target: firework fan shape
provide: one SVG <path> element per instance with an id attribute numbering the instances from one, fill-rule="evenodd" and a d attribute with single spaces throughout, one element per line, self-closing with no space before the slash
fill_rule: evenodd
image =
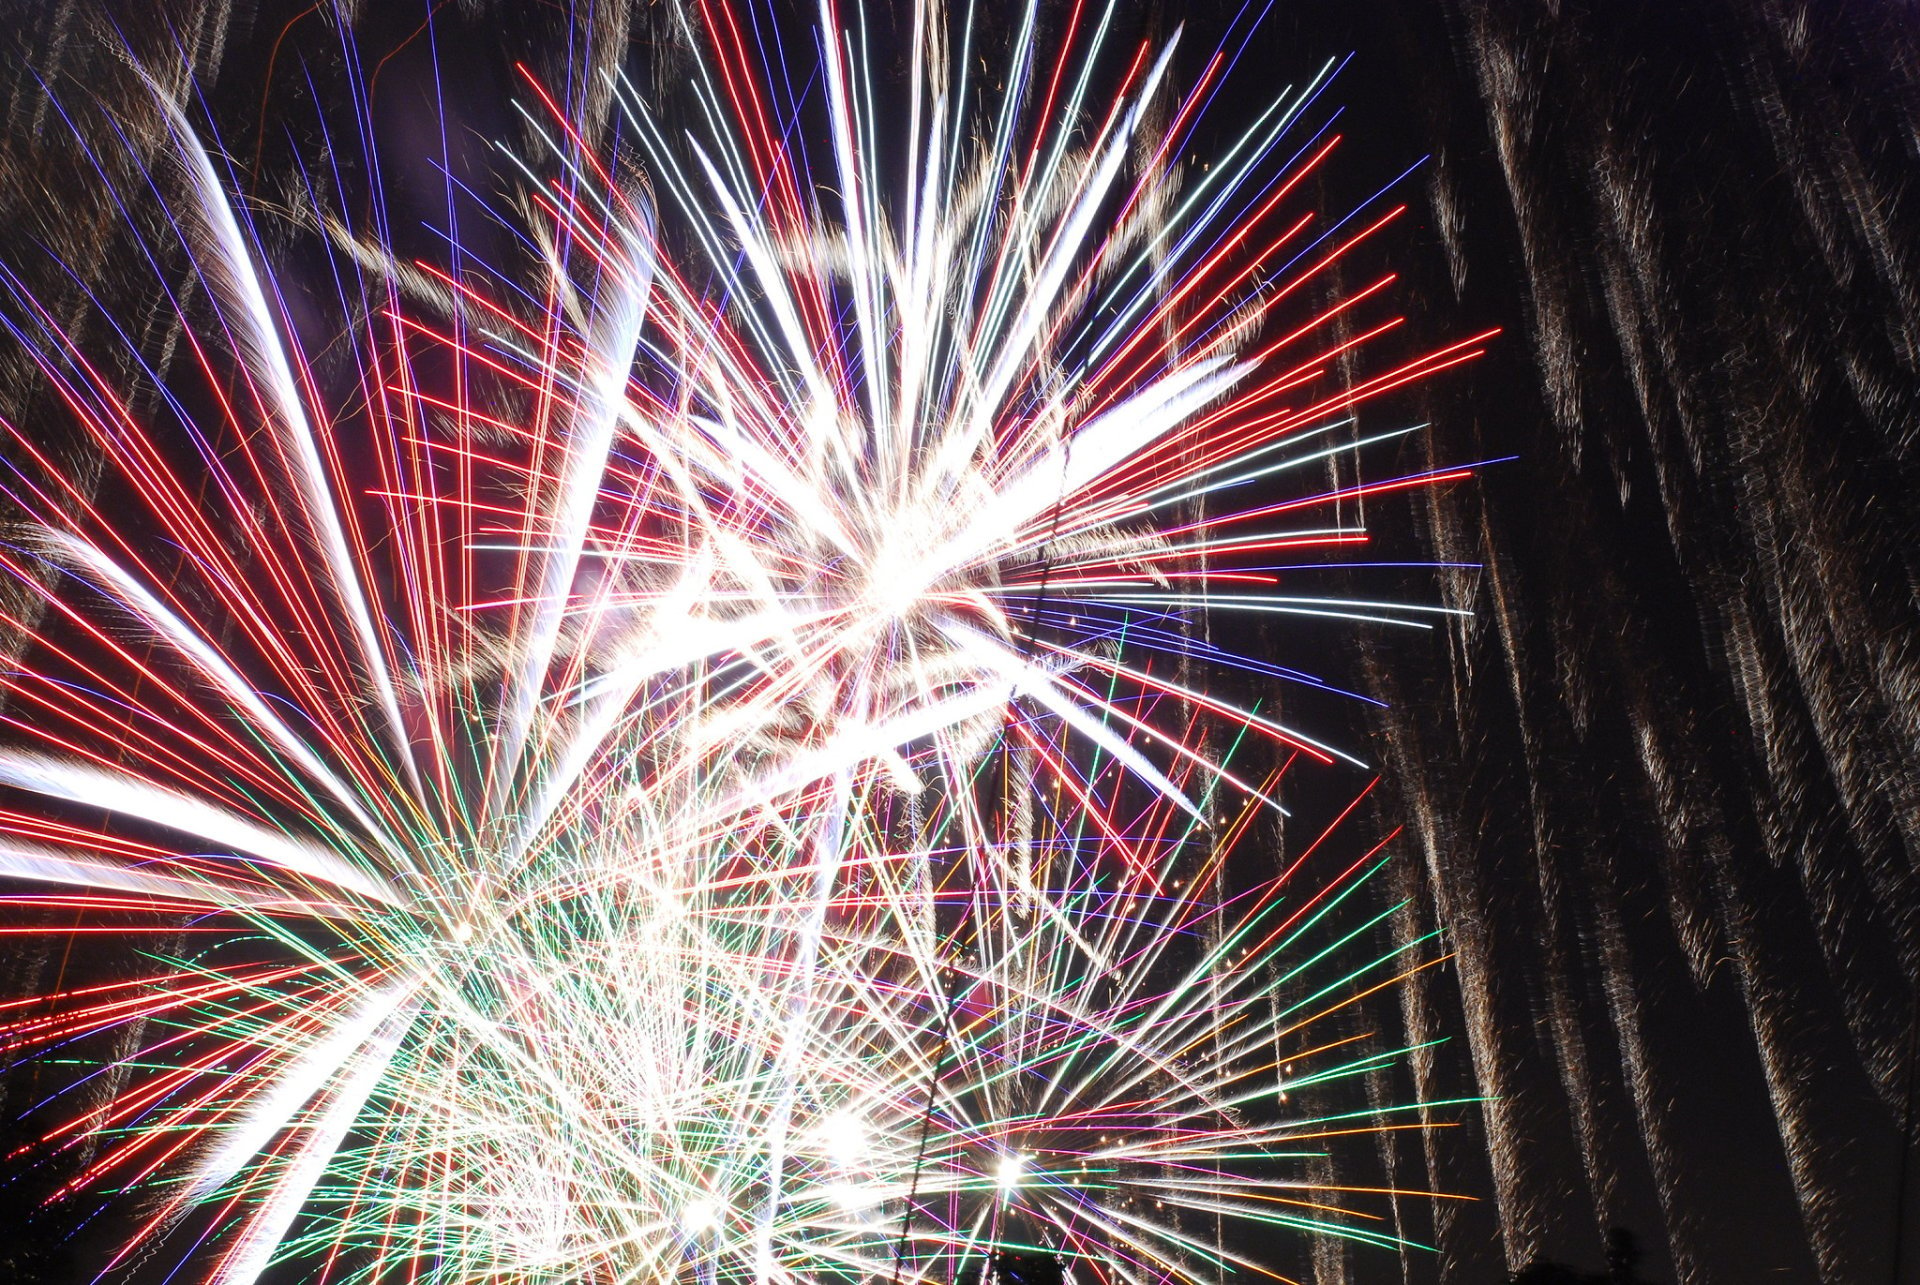
<path id="1" fill-rule="evenodd" d="M 1383 209 L 1329 227 L 1297 208 L 1299 188 L 1338 140 L 1310 118 L 1329 73 L 1282 97 L 1200 175 L 1177 164 L 1231 59 L 1218 54 L 1184 94 L 1167 85 L 1175 43 L 1118 48 L 1110 13 L 1077 15 L 1049 55 L 1030 8 L 988 93 L 963 27 L 926 5 L 914 12 L 906 121 L 882 128 L 864 30 L 823 11 L 813 96 L 787 102 L 741 32 L 753 12 L 703 9 L 694 135 L 667 129 L 640 88 L 610 83 L 628 146 L 599 156 L 530 78 L 527 115 L 552 148 L 525 159 L 525 233 L 545 278 L 401 262 L 327 211 L 350 362 L 310 360 L 229 174 L 164 94 L 171 217 L 207 302 L 181 322 L 203 389 L 158 380 L 148 415 L 17 285 L 11 324 L 106 470 L 97 490 L 59 473 L 17 426 L 7 571 L 38 600 L 9 690 L 0 865 L 23 902 L 149 925 L 152 972 L 16 1007 L 5 1033 L 16 1054 L 112 1035 L 115 1092 L 43 1129 L 86 1161 L 65 1194 L 107 1193 L 139 1214 L 110 1274 L 162 1260 L 238 1285 L 285 1261 L 293 1278 L 337 1281 L 948 1280 L 1022 1245 L 1059 1255 L 1077 1280 L 1162 1281 L 1242 1260 L 1210 1227 L 1220 1216 L 1400 1246 L 1394 1223 L 1304 1173 L 1326 1136 L 1428 1120 L 1424 1109 L 1301 1108 L 1302 1088 L 1371 1073 L 1398 1055 L 1321 1020 L 1435 957 L 1427 942 L 1387 946 L 1356 891 L 1384 859 L 1372 848 L 1301 884 L 1317 845 L 1251 883 L 1224 876 L 1294 766 L 1345 754 L 1206 690 L 1208 671 L 1241 661 L 1196 638 L 1193 621 L 1220 609 L 1418 623 L 1428 607 L 1283 595 L 1251 562 L 1365 539 L 1338 501 L 1461 477 L 1458 470 L 1273 498 L 1350 439 L 1352 405 L 1475 355 L 1477 338 L 1345 383 L 1336 370 L 1397 321 L 1361 319 L 1384 280 L 1327 308 L 1307 305 L 1341 254 L 1392 221 Z M 789 141 L 816 126 L 825 156 Z"/>

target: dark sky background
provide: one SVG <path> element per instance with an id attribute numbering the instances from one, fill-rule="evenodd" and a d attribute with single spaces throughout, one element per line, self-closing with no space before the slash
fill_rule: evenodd
<path id="1" fill-rule="evenodd" d="M 1476 623 L 1445 641 L 1386 639 L 1369 646 L 1366 669 L 1396 710 L 1378 723 L 1392 818 L 1410 823 L 1426 862 L 1420 888 L 1459 952 L 1456 972 L 1409 1012 L 1414 1025 L 1461 1033 L 1487 1107 L 1474 1151 L 1439 1160 L 1499 1210 L 1510 1262 L 1544 1252 L 1598 1266 L 1600 1225 L 1622 1222 L 1667 1249 L 1658 1270 L 1682 1280 L 1891 1280 L 1900 1122 L 1910 1089 L 1915 935 L 1915 512 L 1915 9 L 1865 4 L 1405 4 L 1347 10 L 1357 124 L 1371 149 L 1426 151 L 1426 240 L 1401 262 L 1431 323 L 1511 327 L 1487 360 L 1425 398 L 1435 458 L 1521 457 L 1431 502 L 1415 522 L 1438 556 L 1485 564 L 1468 597 Z M 1331 10 L 1294 7 L 1297 41 L 1341 40 Z M 1452 1231 L 1462 1260 L 1483 1243 L 1484 1205 Z"/>
<path id="2" fill-rule="evenodd" d="M 1384 250 L 1416 329 L 1430 342 L 1504 326 L 1486 359 L 1363 415 L 1362 429 L 1427 419 L 1434 427 L 1404 464 L 1516 457 L 1476 481 L 1369 512 L 1382 545 L 1483 569 L 1403 588 L 1473 609 L 1472 622 L 1419 637 L 1317 634 L 1318 668 L 1392 702 L 1389 712 L 1314 706 L 1382 766 L 1369 825 L 1400 826 L 1407 931 L 1443 925 L 1456 959 L 1393 998 L 1377 1019 L 1447 1043 L 1376 1089 L 1386 1099 L 1480 1093 L 1492 1099 L 1457 1129 L 1339 1158 L 1345 1172 L 1470 1193 L 1475 1204 L 1403 1207 L 1408 1232 L 1441 1252 L 1407 1257 L 1279 1247 L 1273 1257 L 1323 1281 L 1492 1282 L 1539 1255 L 1598 1270 L 1605 1227 L 1627 1225 L 1649 1250 L 1648 1277 L 1685 1282 L 1920 1282 L 1920 1173 L 1909 1186 L 1905 1269 L 1893 1275 L 1903 1121 L 1912 1111 L 1915 978 L 1920 976 L 1920 455 L 1920 209 L 1920 6 L 1888 0 L 1345 0 L 1276 0 L 1215 118 L 1224 123 L 1333 56 L 1355 54 L 1336 91 L 1349 144 L 1323 181 L 1322 205 L 1342 210 L 1424 155 L 1402 192 L 1416 218 Z M 166 342 L 153 280 L 73 137 L 94 138 L 134 91 L 119 43 L 152 65 L 191 62 L 228 148 L 268 201 L 318 143 L 315 105 L 339 88 L 337 35 L 304 3 L 16 4 L 0 37 L 0 234 L 51 245 L 154 345 Z M 671 67 L 662 6 L 446 3 L 424 37 L 425 4 L 366 0 L 346 16 L 374 78 L 376 128 L 391 157 L 436 155 L 435 91 L 458 123 L 453 146 L 477 165 L 487 139 L 513 136 L 511 61 L 524 58 L 552 83 L 596 60 Z M 1234 9 L 1168 4 L 1136 15 L 1146 31 L 1187 20 L 1190 65 L 1211 48 Z M 0 354 L 0 411 L 22 423 L 53 413 L 14 353 Z M 16 951 L 0 984 L 18 995 L 46 986 L 61 959 Z M 16 1247 L 2 1265 L 16 1279 L 69 1280 L 57 1258 Z M 394 164 L 389 191 L 437 202 L 438 175 Z M 34 289 L 81 316 L 73 284 L 43 266 Z M 101 152 L 113 177 L 132 183 L 129 162 Z M 32 1092 L 9 1075 L 9 1115 Z"/>

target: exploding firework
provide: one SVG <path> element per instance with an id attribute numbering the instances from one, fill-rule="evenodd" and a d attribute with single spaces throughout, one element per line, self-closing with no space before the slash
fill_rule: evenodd
<path id="1" fill-rule="evenodd" d="M 1338 139 L 1313 117 L 1329 72 L 1278 100 L 1200 174 L 1179 164 L 1232 59 L 1216 54 L 1184 94 L 1168 89 L 1177 38 L 1122 49 L 1106 14 L 1076 16 L 1044 51 L 1030 6 L 992 82 L 975 80 L 967 29 L 918 8 L 898 120 L 881 111 L 867 32 L 824 11 L 809 91 L 751 56 L 753 12 L 701 9 L 691 134 L 668 129 L 648 92 L 609 81 L 628 145 L 601 155 L 530 77 L 522 233 L 531 279 L 471 262 L 405 263 L 315 201 L 346 323 L 324 354 L 303 331 L 219 163 L 164 94 L 175 226 L 206 303 L 180 317 L 199 383 L 152 376 L 136 399 L 19 288 L 12 325 L 106 472 L 96 489 L 53 468 L 19 426 L 11 494 L 23 518 L 0 560 L 37 601 L 10 694 L 2 869 L 27 901 L 150 926 L 153 971 L 20 1007 L 6 1034 L 20 1052 L 117 1032 L 116 1091 L 49 1126 L 50 1142 L 87 1148 L 71 1190 L 130 1193 L 140 1218 L 113 1269 L 161 1254 L 220 1282 L 252 1282 L 277 1258 L 326 1280 L 950 1279 L 1012 1246 L 1058 1254 L 1079 1279 L 1164 1280 L 1239 1258 L 1215 1220 L 1247 1220 L 1398 1246 L 1396 1226 L 1303 1168 L 1330 1136 L 1423 1121 L 1302 1091 L 1376 1071 L 1398 1055 L 1329 1018 L 1434 956 L 1426 942 L 1390 942 L 1356 892 L 1384 858 L 1317 844 L 1254 879 L 1239 874 L 1290 771 L 1349 756 L 1272 716 L 1207 690 L 1223 665 L 1286 675 L 1208 644 L 1194 624 L 1212 610 L 1418 622 L 1426 607 L 1282 593 L 1271 560 L 1363 542 L 1347 500 L 1463 476 L 1455 470 L 1278 496 L 1289 478 L 1412 429 L 1355 441 L 1353 405 L 1474 355 L 1472 339 L 1352 381 L 1345 370 L 1397 321 L 1364 319 L 1390 278 L 1320 305 L 1332 267 L 1398 213 L 1368 210 L 1328 228 L 1297 204 Z"/>

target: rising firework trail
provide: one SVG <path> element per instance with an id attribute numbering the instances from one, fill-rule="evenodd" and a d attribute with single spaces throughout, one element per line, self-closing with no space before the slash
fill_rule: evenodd
<path id="1" fill-rule="evenodd" d="M 1178 34 L 1135 44 L 1091 8 L 1046 35 L 1029 7 L 999 53 L 932 4 L 913 11 L 904 91 L 881 92 L 880 35 L 828 4 L 802 57 L 759 10 L 701 6 L 690 85 L 650 88 L 609 72 L 610 145 L 528 73 L 513 232 L 526 274 L 459 252 L 413 261 L 309 182 L 294 222 L 324 235 L 335 318 L 317 343 L 308 282 L 276 271 L 237 175 L 163 83 L 148 86 L 163 125 L 152 177 L 193 287 L 174 296 L 189 379 L 138 364 L 131 389 L 13 274 L 9 328 L 104 473 L 97 486 L 53 459 L 37 426 L 11 423 L 13 527 L 0 562 L 33 605 L 5 621 L 28 640 L 8 677 L 0 864 L 19 902 L 150 935 L 148 971 L 12 1005 L 4 1033 L 16 1055 L 118 1043 L 98 1069 L 115 1087 L 76 1112 L 59 1095 L 37 1117 L 52 1153 L 76 1158 L 63 1199 L 113 1198 L 132 1224 L 108 1274 L 164 1263 L 239 1285 L 282 1261 L 309 1280 L 950 1280 L 1010 1246 L 1058 1254 L 1078 1279 L 1147 1282 L 1254 1265 L 1224 1220 L 1402 1249 L 1397 1192 L 1316 1181 L 1308 1164 L 1336 1136 L 1435 1125 L 1435 1102 L 1382 1107 L 1325 1087 L 1372 1076 L 1407 1051 L 1355 1027 L 1356 1004 L 1442 956 L 1359 892 L 1387 858 L 1333 828 L 1277 868 L 1257 847 L 1299 774 L 1357 758 L 1267 708 L 1210 689 L 1221 671 L 1314 681 L 1214 646 L 1196 624 L 1219 612 L 1424 626 L 1444 608 L 1290 589 L 1299 561 L 1364 545 L 1356 500 L 1463 478 L 1457 467 L 1317 488 L 1317 469 L 1418 431 L 1354 432 L 1356 405 L 1475 357 L 1485 336 L 1391 358 L 1390 276 L 1335 296 L 1332 274 L 1403 212 L 1384 197 L 1339 220 L 1313 214 L 1301 194 L 1338 146 L 1325 69 L 1278 97 L 1200 170 L 1183 161 L 1236 58 L 1229 44 L 1176 89 Z"/>

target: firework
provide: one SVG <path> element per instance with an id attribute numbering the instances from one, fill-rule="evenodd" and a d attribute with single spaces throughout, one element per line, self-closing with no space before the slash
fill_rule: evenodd
<path id="1" fill-rule="evenodd" d="M 1301 1157 L 1380 1114 L 1295 1105 L 1302 1088 L 1375 1071 L 1396 1056 L 1323 1019 L 1433 957 L 1418 941 L 1368 951 L 1387 915 L 1353 909 L 1380 851 L 1229 880 L 1294 765 L 1351 757 L 1273 716 L 1208 693 L 1208 672 L 1237 660 L 1197 637 L 1193 622 L 1220 609 L 1418 623 L 1425 607 L 1281 593 L 1267 559 L 1364 541 L 1343 500 L 1462 476 L 1458 470 L 1274 497 L 1352 439 L 1354 403 L 1472 356 L 1476 339 L 1350 382 L 1339 368 L 1397 322 L 1360 319 L 1385 280 L 1321 309 L 1305 304 L 1343 252 L 1392 221 L 1386 209 L 1323 228 L 1296 203 L 1336 140 L 1312 119 L 1328 72 L 1281 98 L 1200 175 L 1178 164 L 1230 60 L 1216 55 L 1183 95 L 1168 89 L 1176 40 L 1120 48 L 1109 13 L 1076 16 L 1044 60 L 1031 7 L 988 94 L 964 28 L 916 10 L 903 126 L 882 124 L 864 30 L 823 11 L 816 90 L 791 101 L 740 31 L 756 14 L 702 9 L 694 134 L 669 130 L 641 88 L 611 84 L 630 149 L 599 156 L 530 78 L 528 119 L 552 147 L 523 161 L 536 278 L 406 263 L 329 215 L 349 361 L 309 354 L 228 178 L 170 104 L 173 220 L 209 303 L 183 331 L 204 386 L 135 401 L 20 290 L 12 326 L 107 471 L 97 491 L 46 468 L 20 427 L 12 496 L 26 519 L 0 561 L 38 600 L 25 662 L 11 677 L 3 868 L 29 900 L 152 922 L 155 972 L 20 1009 L 7 1034 L 20 1051 L 130 1032 L 121 1089 L 49 1134 L 90 1148 L 75 1191 L 136 1192 L 141 1221 L 113 1268 L 164 1253 L 217 1282 L 252 1282 L 277 1257 L 325 1280 L 942 1279 L 1023 1244 L 1063 1256 L 1078 1279 L 1163 1280 L 1236 1256 L 1200 1226 L 1220 1215 L 1398 1245 L 1392 1226 L 1305 1178 Z"/>

